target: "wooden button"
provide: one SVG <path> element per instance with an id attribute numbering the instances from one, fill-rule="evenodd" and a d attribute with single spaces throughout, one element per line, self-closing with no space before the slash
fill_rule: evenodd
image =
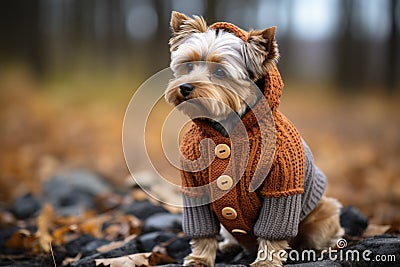
<path id="1" fill-rule="evenodd" d="M 230 155 L 230 147 L 228 145 L 224 144 L 218 144 L 215 148 L 215 154 L 218 158 L 223 159 L 225 159 L 229 157 Z"/>
<path id="2" fill-rule="evenodd" d="M 233 180 L 230 176 L 226 175 L 221 175 L 217 180 L 217 185 L 219 189 L 224 190 L 228 190 L 232 188 L 233 184 Z"/>
<path id="3" fill-rule="evenodd" d="M 240 229 L 234 229 L 233 228 L 232 233 L 237 233 L 244 234 L 244 235 L 248 233 L 244 230 Z"/>
<path id="4" fill-rule="evenodd" d="M 237 214 L 236 210 L 230 207 L 226 207 L 222 209 L 222 214 L 224 218 L 229 220 L 233 220 L 237 218 Z"/>

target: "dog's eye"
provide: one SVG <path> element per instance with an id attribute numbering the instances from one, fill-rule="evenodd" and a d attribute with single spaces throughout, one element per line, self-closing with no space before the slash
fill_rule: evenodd
<path id="1" fill-rule="evenodd" d="M 217 68 L 216 70 L 215 68 L 214 75 L 218 78 L 222 78 L 226 77 L 226 75 L 225 71 L 221 68 Z"/>
<path id="2" fill-rule="evenodd" d="M 188 72 L 191 72 L 193 69 L 193 63 L 191 62 L 186 62 L 185 64 Z"/>

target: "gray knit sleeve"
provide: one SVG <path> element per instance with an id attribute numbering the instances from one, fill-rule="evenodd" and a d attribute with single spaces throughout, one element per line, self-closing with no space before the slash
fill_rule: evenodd
<path id="1" fill-rule="evenodd" d="M 264 198 L 263 205 L 259 216 L 254 228 L 254 234 L 259 237 L 270 240 L 284 240 L 296 236 L 298 231 L 298 227 L 301 209 L 301 194 L 295 194 L 297 195 L 275 198 Z"/>
<path id="2" fill-rule="evenodd" d="M 318 204 L 325 190 L 327 182 L 327 179 L 323 172 L 314 164 L 313 156 L 310 149 L 303 139 L 303 144 L 306 162 L 305 163 L 304 193 L 302 195 L 302 210 L 300 216 L 300 221 L 302 221 Z"/>
<path id="3" fill-rule="evenodd" d="M 183 230 L 186 235 L 193 238 L 201 238 L 214 236 L 218 234 L 220 230 L 220 224 L 216 216 L 212 210 L 209 204 L 202 205 L 198 206 L 199 199 L 183 195 L 184 208 L 183 211 Z M 205 203 L 203 202 L 200 201 L 200 203 Z"/>
<path id="4" fill-rule="evenodd" d="M 254 228 L 255 235 L 266 239 L 281 240 L 296 236 L 298 231 L 298 225 L 318 204 L 324 192 L 326 185 L 326 178 L 322 171 L 315 165 L 312 154 L 310 149 L 304 140 L 302 140 L 305 154 L 305 164 L 304 193 L 286 197 L 272 198 L 265 198 L 263 204 L 259 217 Z"/>

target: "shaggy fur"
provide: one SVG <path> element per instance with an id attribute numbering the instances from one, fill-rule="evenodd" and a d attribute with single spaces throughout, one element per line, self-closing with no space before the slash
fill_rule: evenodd
<path id="1" fill-rule="evenodd" d="M 173 35 L 170 40 L 171 62 L 170 66 L 174 73 L 175 78 L 170 81 L 165 93 L 166 101 L 174 105 L 192 118 L 200 116 L 210 118 L 226 126 L 228 131 L 237 122 L 230 120 L 232 114 L 237 114 L 240 118 L 262 95 L 259 89 L 252 84 L 273 67 L 279 57 L 277 45 L 274 39 L 277 28 L 273 27 L 263 30 L 250 30 L 247 42 L 228 32 L 209 29 L 202 17 L 196 16 L 192 19 L 185 15 L 177 12 L 172 12 L 171 27 Z M 285 250 L 289 248 L 289 243 L 293 248 L 300 249 L 310 248 L 319 250 L 334 245 L 336 241 L 344 233 L 339 224 L 339 213 L 340 205 L 336 200 L 328 198 L 322 198 L 318 206 L 300 223 L 298 235 L 291 240 L 266 240 L 260 237 L 258 241 L 260 250 Z M 215 236 L 207 238 L 196 238 L 191 241 L 192 253 L 186 257 L 184 264 L 188 266 L 213 266 L 218 246 Z M 286 258 L 275 255 L 270 259 L 257 258 L 251 266 L 281 266 Z M 239 245 L 235 239 L 222 227 L 221 233 L 226 239 L 218 245 L 220 251 L 227 251 Z"/>

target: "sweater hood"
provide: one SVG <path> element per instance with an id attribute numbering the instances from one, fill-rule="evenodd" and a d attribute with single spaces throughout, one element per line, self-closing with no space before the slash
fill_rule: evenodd
<path id="1" fill-rule="evenodd" d="M 280 103 L 280 98 L 282 94 L 282 90 L 284 85 L 280 74 L 276 66 L 275 65 L 266 73 L 265 73 L 263 78 L 255 82 L 258 84 L 264 84 L 264 94 L 272 111 L 276 110 Z M 233 24 L 226 22 L 217 22 L 209 26 L 210 29 L 226 31 L 233 34 L 245 42 L 248 40 L 249 33 L 240 28 Z"/>

